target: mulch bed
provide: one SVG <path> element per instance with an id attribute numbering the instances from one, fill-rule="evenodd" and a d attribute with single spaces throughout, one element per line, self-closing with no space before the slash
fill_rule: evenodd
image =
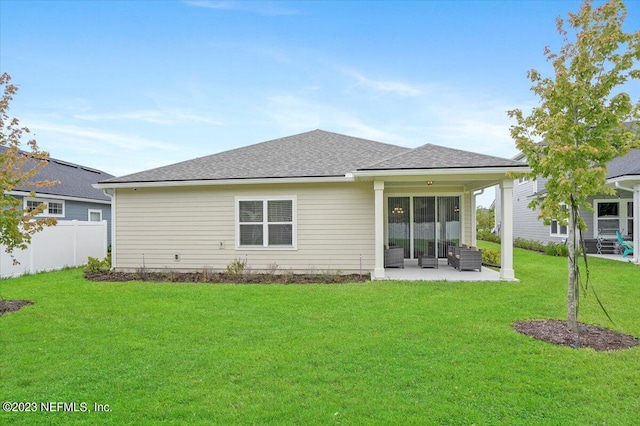
<path id="1" fill-rule="evenodd" d="M 637 346 L 640 342 L 638 338 L 612 330 L 606 329 L 598 326 L 578 323 L 581 347 L 588 347 L 598 351 L 609 351 L 626 349 Z M 551 343 L 564 346 L 575 347 L 575 336 L 568 327 L 567 321 L 550 319 L 545 320 L 537 320 L 521 321 L 513 324 L 513 328 L 517 331 L 528 336 Z"/>
<path id="2" fill-rule="evenodd" d="M 351 274 L 347 275 L 339 274 L 292 274 L 288 273 L 276 274 L 250 273 L 237 274 L 204 272 L 135 272 L 131 273 L 112 271 L 105 272 L 85 272 L 85 277 L 91 281 L 110 282 L 142 281 L 157 282 L 202 283 L 251 283 L 274 284 L 300 284 L 321 283 L 325 284 L 359 282 L 371 281 L 370 274 Z"/>
<path id="3" fill-rule="evenodd" d="M 17 311 L 23 307 L 26 306 L 32 305 L 34 302 L 26 300 L 8 300 L 0 299 L 0 317 L 6 313 L 13 312 Z"/>

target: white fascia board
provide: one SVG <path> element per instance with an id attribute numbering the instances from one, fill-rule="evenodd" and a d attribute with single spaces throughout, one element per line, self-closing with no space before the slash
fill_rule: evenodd
<path id="1" fill-rule="evenodd" d="M 61 200 L 73 201 L 84 202 L 108 205 L 112 203 L 110 201 L 93 199 L 80 197 L 65 196 L 52 194 L 40 193 L 34 190 L 35 197 L 38 198 L 54 199 Z M 9 191 L 8 194 L 11 195 L 16 196 L 31 197 L 31 193 L 24 191 Z"/>
<path id="2" fill-rule="evenodd" d="M 178 181 L 163 181 L 141 182 L 100 183 L 91 185 L 98 189 L 127 188 L 175 187 L 208 186 L 239 185 L 253 185 L 276 184 L 316 183 L 329 183 L 352 182 L 355 180 L 353 176 L 345 175 L 346 176 L 324 177 L 279 178 L 245 179 L 204 180 Z"/>
<path id="3" fill-rule="evenodd" d="M 640 176 L 638 175 L 623 175 L 625 176 L 620 176 L 615 178 L 607 179 L 607 184 L 611 184 L 615 185 L 616 183 L 628 185 L 632 185 L 635 184 L 640 183 Z"/>
<path id="4" fill-rule="evenodd" d="M 354 177 L 375 177 L 394 177 L 427 176 L 437 175 L 444 176 L 453 176 L 458 175 L 471 176 L 476 175 L 480 178 L 484 175 L 503 175 L 507 173 L 530 173 L 532 169 L 528 166 L 513 166 L 509 167 L 493 167 L 471 168 L 456 168 L 434 169 L 407 169 L 385 170 L 362 170 L 353 172 Z"/>

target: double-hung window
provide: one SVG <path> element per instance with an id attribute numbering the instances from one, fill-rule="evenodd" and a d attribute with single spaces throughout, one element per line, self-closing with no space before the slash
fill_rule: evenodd
<path id="1" fill-rule="evenodd" d="M 620 230 L 621 217 L 620 204 L 618 200 L 613 201 L 605 200 L 601 201 L 596 201 L 596 215 L 598 235 L 611 236 L 615 237 L 616 231 Z"/>
<path id="2" fill-rule="evenodd" d="M 550 235 L 557 237 L 567 237 L 568 235 L 567 220 L 560 220 L 552 219 L 550 227 Z M 561 209 L 566 212 L 567 210 L 567 206 L 562 204 Z"/>
<path id="3" fill-rule="evenodd" d="M 296 244 L 295 225 L 295 197 L 277 197 L 275 198 L 238 198 L 236 202 L 237 212 L 237 247 L 242 248 L 263 248 L 267 247 L 274 248 L 295 248 Z"/>
<path id="4" fill-rule="evenodd" d="M 38 214 L 38 216 L 53 217 L 64 217 L 64 205 L 65 205 L 64 201 L 58 200 L 53 200 L 34 198 L 24 198 L 24 209 L 28 211 L 34 210 L 40 206 L 44 204 L 44 208 L 42 212 Z"/>

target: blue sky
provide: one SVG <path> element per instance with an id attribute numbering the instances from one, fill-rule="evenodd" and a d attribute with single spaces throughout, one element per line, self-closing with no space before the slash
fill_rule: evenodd
<path id="1" fill-rule="evenodd" d="M 33 131 L 40 146 L 54 157 L 122 175 L 318 128 L 325 130 L 411 147 L 432 143 L 505 157 L 517 154 L 509 133 L 508 109 L 521 108 L 527 111 L 537 103 L 525 74 L 532 67 L 548 75 L 551 70 L 542 53 L 546 45 L 556 48 L 563 43 L 555 28 L 555 18 L 579 9 L 580 1 L 508 1 L 340 2 L 130 1 L 0 1 L 0 71 L 9 73 L 20 89 L 9 111 Z M 628 1 L 627 32 L 640 28 L 640 2 Z M 640 95 L 640 84 L 625 87 L 636 100 Z"/>

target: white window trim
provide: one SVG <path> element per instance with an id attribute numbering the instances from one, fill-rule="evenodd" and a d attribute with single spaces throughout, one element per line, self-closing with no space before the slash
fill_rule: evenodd
<path id="1" fill-rule="evenodd" d="M 280 251 L 287 250 L 297 250 L 297 196 L 284 195 L 282 196 L 249 197 L 239 196 L 235 197 L 234 205 L 235 213 L 235 250 L 276 250 Z M 292 246 L 268 246 L 268 230 L 264 233 L 263 245 L 257 246 L 240 245 L 240 214 L 239 205 L 240 201 L 262 201 L 263 205 L 265 221 L 263 223 L 264 227 L 268 229 L 267 215 L 267 201 L 292 201 Z"/>
<path id="2" fill-rule="evenodd" d="M 100 222 L 103 220 L 102 217 L 102 210 L 98 209 L 88 209 L 87 217 L 87 221 L 91 221 L 91 214 L 94 213 L 98 213 L 100 216 L 100 218 L 98 222 Z"/>
<path id="3" fill-rule="evenodd" d="M 619 223 L 619 230 L 623 236 L 628 233 L 629 230 L 627 228 L 628 219 L 633 217 L 628 216 L 627 207 L 627 203 L 633 202 L 633 198 L 611 198 L 607 199 L 593 199 L 593 226 L 594 238 L 598 236 L 599 232 L 598 221 L 599 220 L 598 213 L 598 203 L 608 203 L 615 202 L 619 203 L 618 212 L 619 213 L 617 217 L 610 217 L 610 219 L 618 219 Z"/>
<path id="4" fill-rule="evenodd" d="M 568 237 L 568 223 L 564 225 L 559 221 L 557 219 L 553 219 L 552 218 L 550 226 L 549 224 L 550 236 L 553 237 L 561 237 L 565 238 Z M 552 230 L 554 221 L 556 224 L 556 228 L 558 232 L 554 233 Z M 563 226 L 565 227 L 566 231 L 565 233 L 559 232 L 560 230 Z M 567 206 L 563 203 L 561 203 L 561 206 Z"/>
<path id="5" fill-rule="evenodd" d="M 550 221 L 553 223 L 550 226 L 550 236 L 553 237 L 568 237 L 568 225 L 563 225 L 557 220 L 554 219 Z M 559 232 L 553 233 L 552 228 L 554 221 L 556 224 L 556 228 L 558 231 L 564 226 L 567 230 L 567 232 L 563 233 Z"/>
<path id="6" fill-rule="evenodd" d="M 42 203 L 46 205 L 45 210 L 36 216 L 38 217 L 50 217 L 61 218 L 65 216 L 66 210 L 65 200 L 51 199 L 41 198 L 37 197 L 35 198 L 27 197 L 23 197 L 23 208 L 27 211 L 27 201 L 34 201 Z M 49 203 L 58 203 L 62 205 L 62 214 L 55 214 L 49 213 Z"/>

